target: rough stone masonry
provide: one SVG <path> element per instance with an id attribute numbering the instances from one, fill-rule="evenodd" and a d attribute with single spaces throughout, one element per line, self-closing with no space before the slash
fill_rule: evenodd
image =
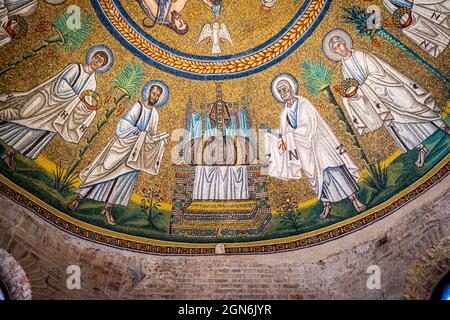
<path id="1" fill-rule="evenodd" d="M 21 281 L 23 292 L 29 292 L 30 287 L 33 299 L 405 299 L 428 299 L 433 288 L 450 268 L 450 220 L 448 178 L 426 194 L 385 219 L 351 235 L 319 246 L 286 253 L 256 256 L 171 257 L 137 254 L 95 244 L 64 233 L 5 197 L 0 197 L 0 246 L 11 255 L 0 254 L 1 265 L 7 265 L 0 274 L 3 279 L 16 278 L 16 272 L 22 267 L 26 274 Z M 71 265 L 78 265 L 81 269 L 81 290 L 69 290 L 66 285 L 67 269 Z M 381 273 L 381 290 L 369 290 L 366 285 L 368 277 L 367 268 L 372 265 L 380 266 Z M 11 256 L 21 265 L 9 268 Z"/>

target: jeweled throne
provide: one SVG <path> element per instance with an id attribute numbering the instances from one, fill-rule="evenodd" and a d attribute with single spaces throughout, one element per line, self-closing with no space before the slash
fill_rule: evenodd
<path id="1" fill-rule="evenodd" d="M 170 233 L 177 236 L 195 238 L 248 238 L 261 236 L 272 220 L 266 177 L 261 172 L 258 160 L 256 131 L 251 129 L 252 124 L 246 97 L 242 98 L 241 104 L 224 102 L 220 82 L 216 89 L 216 102 L 200 106 L 199 110 L 195 110 L 190 99 L 186 106 L 183 133 L 180 140 L 176 171 L 176 188 L 174 193 L 170 226 Z"/>

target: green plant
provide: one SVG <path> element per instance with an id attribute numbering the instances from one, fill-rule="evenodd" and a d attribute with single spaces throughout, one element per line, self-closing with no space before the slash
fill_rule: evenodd
<path id="1" fill-rule="evenodd" d="M 342 108 L 337 101 L 331 89 L 331 84 L 332 72 L 322 61 L 316 62 L 310 60 L 306 60 L 301 65 L 301 74 L 304 85 L 309 94 L 317 96 L 323 91 L 328 97 L 329 103 L 332 105 L 340 123 L 342 123 L 346 131 L 350 136 L 355 147 L 358 149 L 361 158 L 367 166 L 370 162 L 358 139 L 357 135 L 348 121 Z"/>
<path id="2" fill-rule="evenodd" d="M 284 225 L 293 227 L 298 233 L 301 223 L 301 214 L 298 208 L 298 204 L 293 199 L 293 195 L 286 193 L 283 197 L 284 203 L 280 209 L 280 219 L 281 217 L 280 223 Z"/>
<path id="3" fill-rule="evenodd" d="M 137 93 L 137 88 L 139 88 L 145 76 L 145 72 L 141 66 L 136 64 L 128 64 L 122 71 L 117 74 L 113 80 L 113 86 L 106 98 L 104 104 L 111 106 L 107 109 L 106 109 L 97 123 L 94 131 L 87 137 L 85 142 L 80 149 L 77 157 L 72 162 L 67 170 L 66 175 L 73 175 L 85 154 L 102 129 L 104 127 L 116 110 L 120 114 L 126 109 L 132 97 L 135 97 Z M 61 191 L 62 186 L 56 188 Z"/>
<path id="4" fill-rule="evenodd" d="M 375 164 L 370 164 L 368 167 L 368 172 L 362 175 L 362 184 L 371 189 L 379 193 L 385 190 L 387 186 L 388 178 L 388 174 L 387 167 L 382 165 L 380 161 Z"/>
<path id="5" fill-rule="evenodd" d="M 112 82 L 113 86 L 123 88 L 129 93 L 130 99 L 134 99 L 136 97 L 141 84 L 145 77 L 145 72 L 141 65 L 133 63 L 130 63 L 119 73 L 115 76 Z"/>
<path id="6" fill-rule="evenodd" d="M 368 25 L 372 14 L 365 9 L 357 5 L 353 4 L 353 6 L 341 8 L 344 12 L 343 18 L 343 22 L 353 25 L 358 35 L 367 37 L 372 40 L 377 34 L 401 50 L 420 64 L 448 85 L 450 85 L 450 80 L 428 62 L 422 58 L 382 26 L 378 28 L 369 28 Z"/>
<path id="7" fill-rule="evenodd" d="M 70 16 L 69 14 L 60 15 L 55 17 L 53 21 L 53 28 L 54 32 L 48 38 L 37 43 L 29 50 L 23 53 L 14 59 L 9 63 L 0 69 L 0 75 L 1 75 L 16 67 L 24 61 L 33 57 L 40 51 L 48 47 L 53 44 L 59 44 L 64 50 L 73 51 L 81 47 L 84 42 L 88 37 L 92 29 L 92 20 L 89 14 L 81 11 L 81 23 L 79 28 L 74 28 L 72 29 L 68 27 L 67 22 Z"/>
<path id="8" fill-rule="evenodd" d="M 54 185 L 55 189 L 59 189 L 61 191 L 66 191 L 75 188 L 75 184 L 77 180 L 77 176 L 74 174 L 65 174 L 65 171 L 61 163 L 60 163 L 56 165 L 56 168 L 53 172 Z"/>
<path id="9" fill-rule="evenodd" d="M 82 12 L 80 19 L 80 23 L 79 28 L 75 28 L 73 29 L 68 27 L 67 21 L 69 21 L 71 14 L 67 13 L 62 15 L 55 16 L 53 20 L 53 24 L 56 35 L 60 37 L 60 41 L 63 49 L 69 51 L 73 51 L 81 47 L 83 43 L 88 37 L 92 28 L 92 20 L 89 14 Z"/>
<path id="10" fill-rule="evenodd" d="M 145 215 L 148 222 L 148 226 L 152 228 L 157 228 L 155 224 L 155 220 L 161 218 L 162 214 L 160 210 L 161 204 L 160 204 L 163 200 L 160 195 L 160 191 L 153 187 L 149 187 L 149 189 L 142 189 L 143 197 L 141 200 L 141 210 Z"/>
<path id="11" fill-rule="evenodd" d="M 329 86 L 331 83 L 332 72 L 322 61 L 316 62 L 309 60 L 305 60 L 301 65 L 302 68 L 301 73 L 304 83 L 304 85 L 309 94 L 316 96 L 320 94 L 323 91 L 324 87 Z"/>

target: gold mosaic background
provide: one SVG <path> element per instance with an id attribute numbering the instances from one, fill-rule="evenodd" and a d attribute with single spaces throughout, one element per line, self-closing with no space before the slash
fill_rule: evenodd
<path id="1" fill-rule="evenodd" d="M 103 97 L 108 92 L 114 75 L 130 62 L 141 63 L 145 69 L 148 80 L 155 78 L 164 80 L 171 89 L 171 100 L 160 112 L 159 130 L 171 132 L 182 125 L 185 104 L 190 97 L 195 106 L 215 100 L 215 86 L 214 82 L 190 80 L 168 74 L 142 62 L 125 49 L 110 35 L 97 18 L 88 0 L 75 0 L 56 7 L 40 1 L 38 11 L 27 19 L 30 31 L 24 39 L 11 43 L 1 49 L 0 65 L 4 65 L 14 58 L 17 53 L 23 52 L 40 40 L 48 36 L 50 32 L 39 33 L 35 31 L 39 23 L 65 11 L 68 4 L 76 4 L 91 14 L 95 25 L 92 35 L 82 48 L 72 53 L 64 52 L 54 45 L 40 52 L 36 56 L 0 77 L 0 92 L 28 90 L 55 74 L 70 63 L 83 61 L 86 51 L 94 44 L 106 44 L 113 50 L 116 59 L 113 67 L 108 73 L 97 76 L 97 90 Z M 300 93 L 312 101 L 357 162 L 361 164 L 351 143 L 338 123 L 325 95 L 318 97 L 309 97 L 302 86 L 299 73 L 301 62 L 307 59 L 323 59 L 327 65 L 333 68 L 335 77 L 333 84 L 340 82 L 340 69 L 324 57 L 321 50 L 322 37 L 331 29 L 338 27 L 348 30 L 354 39 L 354 46 L 371 51 L 385 60 L 432 92 L 439 105 L 444 108 L 446 101 L 444 84 L 414 61 L 382 38 L 377 37 L 382 47 L 373 46 L 370 40 L 356 36 L 351 26 L 341 23 L 341 7 L 356 3 L 366 6 L 373 4 L 380 5 L 385 20 L 391 20 L 379 1 L 345 1 L 334 1 L 325 19 L 305 43 L 286 59 L 272 68 L 245 78 L 223 81 L 224 100 L 239 102 L 242 96 L 248 96 L 254 127 L 264 123 L 277 128 L 282 105 L 275 103 L 269 89 L 271 81 L 278 73 L 290 72 L 300 80 Z M 252 48 L 271 38 L 292 18 L 301 3 L 295 4 L 293 0 L 278 0 L 275 9 L 269 12 L 261 12 L 258 0 L 224 0 L 225 4 L 219 21 L 226 23 L 235 45 L 222 45 L 223 54 L 235 53 Z M 179 36 L 165 27 L 157 26 L 147 31 L 155 38 L 178 50 L 190 53 L 207 55 L 211 47 L 205 43 L 197 46 L 196 41 L 204 24 L 214 21 L 212 13 L 200 0 L 191 0 L 182 13 L 192 30 L 185 36 Z M 175 172 L 170 159 L 170 151 L 177 143 L 172 141 L 165 154 L 159 177 L 141 174 L 135 188 L 136 193 L 147 185 L 156 185 L 161 188 L 164 199 L 171 199 L 175 183 Z M 362 145 L 372 160 L 384 159 L 397 150 L 393 142 L 386 132 L 379 131 L 361 138 Z M 314 197 L 307 181 L 287 182 L 271 180 L 269 186 L 272 203 L 277 207 L 283 191 L 291 191 L 300 202 Z M 61 138 L 55 138 L 44 152 L 44 156 L 55 162 L 61 162 L 66 168 L 76 156 L 79 146 L 66 143 Z M 80 168 L 87 166 L 114 134 L 115 120 L 107 124 L 86 154 Z M 432 59 L 398 31 L 392 27 L 387 29 L 443 72 L 450 69 L 449 49 L 437 59 Z M 144 16 L 136 1 L 122 1 L 127 10 L 136 21 L 140 22 Z"/>
<path id="2" fill-rule="evenodd" d="M 294 5 L 294 0 L 281 0 L 273 7 L 271 11 L 264 11 L 260 9 L 259 0 L 224 0 L 223 7 L 218 22 L 226 25 L 229 30 L 233 44 L 226 41 L 221 45 L 222 51 L 222 55 L 227 55 L 239 53 L 253 48 L 269 40 L 281 31 L 296 14 L 301 6 L 302 1 Z M 157 40 L 182 52 L 199 55 L 208 55 L 211 51 L 211 43 L 206 40 L 197 45 L 197 41 L 204 25 L 214 21 L 214 15 L 211 9 L 200 0 L 189 0 L 181 14 L 183 18 L 189 26 L 190 30 L 186 35 L 180 37 L 174 34 L 174 32 L 163 26 L 156 26 L 152 28 L 146 28 L 142 27 L 142 21 L 146 16 L 136 1 L 120 1 L 128 14 L 148 33 Z"/>

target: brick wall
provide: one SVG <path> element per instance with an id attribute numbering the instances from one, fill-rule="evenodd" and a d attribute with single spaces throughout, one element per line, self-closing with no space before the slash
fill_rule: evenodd
<path id="1" fill-rule="evenodd" d="M 30 283 L 25 272 L 18 262 L 9 254 L 4 250 L 0 248 L 0 279 L 6 288 L 9 299 L 16 300 L 28 300 L 32 299 Z"/>
<path id="2" fill-rule="evenodd" d="M 43 221 L 8 199 L 0 196 L 0 248 L 4 248 L 21 264 L 29 279 L 34 299 L 110 298 L 119 299 L 203 299 L 207 298 L 230 299 L 404 299 L 405 279 L 410 279 L 405 297 L 414 298 L 414 279 L 421 279 L 413 274 L 424 272 L 417 265 L 431 248 L 440 248 L 439 255 L 448 258 L 450 241 L 444 239 L 450 236 L 449 177 L 425 195 L 385 219 L 351 235 L 319 246 L 293 252 L 261 256 L 170 257 L 135 254 L 106 247 L 85 241 L 64 233 Z M 66 289 L 67 267 L 73 264 L 80 265 L 82 273 L 81 290 L 70 290 Z M 366 270 L 369 265 L 378 265 L 381 269 L 382 290 L 367 290 L 366 283 L 368 277 Z M 441 272 L 450 266 L 442 265 L 435 272 Z"/>

